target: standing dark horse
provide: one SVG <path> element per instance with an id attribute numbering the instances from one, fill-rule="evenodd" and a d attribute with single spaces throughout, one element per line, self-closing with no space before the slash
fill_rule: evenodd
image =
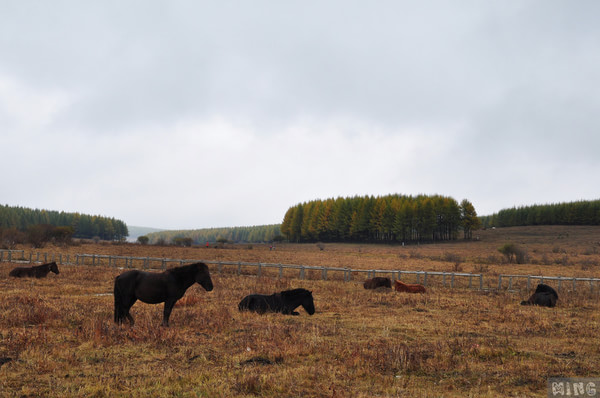
<path id="1" fill-rule="evenodd" d="M 376 289 L 380 287 L 392 288 L 391 287 L 391 282 L 390 278 L 384 277 L 375 277 L 371 279 L 367 279 L 362 286 L 366 289 Z"/>
<path id="2" fill-rule="evenodd" d="M 238 306 L 240 311 L 247 310 L 263 314 L 267 312 L 277 312 L 289 315 L 300 315 L 294 310 L 301 305 L 309 315 L 313 315 L 315 310 L 312 292 L 305 289 L 293 289 L 270 295 L 251 294 L 242 299 Z"/>
<path id="3" fill-rule="evenodd" d="M 164 308 L 162 326 L 169 326 L 169 318 L 174 305 L 185 293 L 187 289 L 195 283 L 199 283 L 207 292 L 213 290 L 213 285 L 207 265 L 203 263 L 196 263 L 170 269 L 161 273 L 154 273 L 137 270 L 126 271 L 115 278 L 114 289 L 114 298 L 115 302 L 114 317 L 115 323 L 121 324 L 126 317 L 133 327 L 134 320 L 129 311 L 138 298 L 142 302 L 152 304 L 165 303 Z"/>
<path id="4" fill-rule="evenodd" d="M 527 300 L 521 302 L 521 305 L 536 305 L 550 307 L 554 307 L 558 299 L 558 295 L 556 291 L 552 287 L 545 284 L 538 284 L 536 290 L 532 296 Z"/>
<path id="5" fill-rule="evenodd" d="M 59 274 L 59 271 L 56 262 L 52 262 L 37 266 L 29 267 L 17 267 L 10 271 L 9 276 L 16 277 L 26 277 L 45 278 L 50 271 L 56 274 Z"/>

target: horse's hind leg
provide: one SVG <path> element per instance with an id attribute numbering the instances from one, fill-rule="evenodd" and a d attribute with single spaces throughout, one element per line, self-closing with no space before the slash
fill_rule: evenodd
<path id="1" fill-rule="evenodd" d="M 133 305 L 137 300 L 137 298 L 133 297 L 127 305 L 123 308 L 125 308 L 124 317 L 126 317 L 130 323 L 130 326 L 134 326 L 134 320 L 131 314 L 130 315 L 130 310 Z"/>

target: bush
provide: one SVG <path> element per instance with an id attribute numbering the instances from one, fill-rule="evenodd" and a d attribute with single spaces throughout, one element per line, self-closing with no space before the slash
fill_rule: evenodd
<path id="1" fill-rule="evenodd" d="M 61 227 L 56 227 L 51 231 L 51 235 L 53 240 L 55 244 L 62 245 L 69 245 L 72 241 L 72 237 L 74 233 L 74 228 L 70 226 L 59 226 Z"/>
<path id="2" fill-rule="evenodd" d="M 44 224 L 31 225 L 27 230 L 27 241 L 35 248 L 43 248 L 46 244 L 51 238 L 54 227 L 50 225 Z"/>
<path id="3" fill-rule="evenodd" d="M 9 228 L 5 229 L 0 229 L 0 249 L 11 250 L 15 248 L 17 244 L 21 244 L 25 242 L 26 237 L 24 233 L 20 231 L 15 228 Z"/>
<path id="4" fill-rule="evenodd" d="M 511 263 L 514 261 L 518 264 L 524 264 L 527 259 L 527 251 L 523 248 L 513 243 L 507 243 L 497 250 L 503 254 L 508 262 Z"/>
<path id="5" fill-rule="evenodd" d="M 147 245 L 149 241 L 149 237 L 145 236 L 139 236 L 137 239 L 138 243 L 142 244 L 143 245 Z"/>

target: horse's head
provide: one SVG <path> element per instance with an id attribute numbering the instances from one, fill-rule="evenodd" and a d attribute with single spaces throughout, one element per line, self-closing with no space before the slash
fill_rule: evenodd
<path id="1" fill-rule="evenodd" d="M 314 302 L 312 294 L 313 293 L 309 291 L 306 295 L 301 304 L 306 311 L 309 315 L 313 315 L 315 312 Z"/>
<path id="2" fill-rule="evenodd" d="M 53 262 L 49 264 L 49 270 L 56 274 L 59 274 L 59 270 L 57 266 L 56 262 Z"/>
<path id="3" fill-rule="evenodd" d="M 207 291 L 213 291 L 213 284 L 210 275 L 209 270 L 207 265 L 203 263 L 197 263 L 197 271 L 195 277 L 195 281 L 203 287 Z"/>

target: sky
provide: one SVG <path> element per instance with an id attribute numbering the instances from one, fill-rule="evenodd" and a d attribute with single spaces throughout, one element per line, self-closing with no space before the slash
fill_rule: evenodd
<path id="1" fill-rule="evenodd" d="M 288 208 L 303 202 L 334 197 L 435 194 L 470 200 L 479 215 L 488 215 L 509 207 L 599 199 L 600 137 L 600 2 L 593 0 L 563 1 L 547 0 L 299 1 L 83 1 L 0 0 L 0 204 L 114 217 L 132 226 L 183 229 L 280 224 Z"/>

